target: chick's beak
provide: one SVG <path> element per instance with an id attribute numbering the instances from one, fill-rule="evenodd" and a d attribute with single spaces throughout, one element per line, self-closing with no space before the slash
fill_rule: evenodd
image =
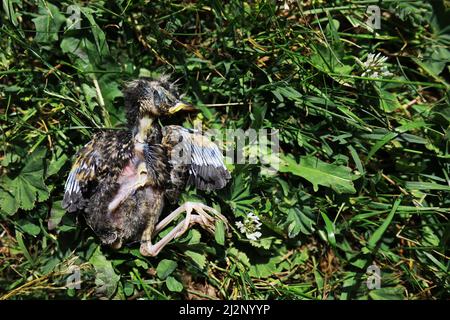
<path id="1" fill-rule="evenodd" d="M 172 114 L 173 114 L 181 110 L 186 108 L 190 108 L 191 106 L 191 105 L 182 101 L 178 101 L 175 105 L 168 110 L 169 113 Z"/>

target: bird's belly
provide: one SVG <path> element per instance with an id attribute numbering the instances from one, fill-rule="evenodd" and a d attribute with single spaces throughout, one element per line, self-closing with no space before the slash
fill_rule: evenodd
<path id="1" fill-rule="evenodd" d="M 126 198 L 118 207 L 115 211 L 107 214 L 107 218 L 108 222 L 103 227 L 104 230 L 106 225 L 108 230 L 107 234 L 115 234 L 115 240 L 113 246 L 118 248 L 123 243 L 127 243 L 131 241 L 138 241 L 141 239 L 143 231 L 149 228 L 151 233 L 154 227 L 158 221 L 164 204 L 164 194 L 159 190 L 150 186 L 146 186 L 146 187 L 138 189 L 134 194 Z"/>
<path id="2" fill-rule="evenodd" d="M 158 220 L 164 205 L 164 192 L 158 188 L 156 188 L 149 184 L 150 179 L 148 175 L 145 162 L 136 155 L 123 169 L 116 181 L 119 187 L 109 203 L 106 215 L 108 218 L 109 224 L 117 236 L 118 243 L 139 240 L 142 233 L 145 228 L 154 226 Z"/>

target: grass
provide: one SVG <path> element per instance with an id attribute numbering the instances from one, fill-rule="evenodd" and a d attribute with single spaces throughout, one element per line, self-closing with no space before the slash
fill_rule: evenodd
<path id="1" fill-rule="evenodd" d="M 289 299 L 450 299 L 449 148 L 449 44 L 448 1 L 316 1 L 277 3 L 273 1 L 229 2 L 98 1 L 92 2 L 6 0 L 0 10 L 0 108 L 1 112 L 0 227 L 0 299 Z M 65 214 L 61 207 L 64 184 L 74 154 L 97 130 L 120 128 L 124 122 L 122 83 L 140 76 L 154 76 L 170 72 L 188 99 L 200 110 L 173 121 L 188 127 L 201 120 L 205 128 L 228 129 L 274 129 L 279 133 L 281 168 L 273 175 L 258 164 L 229 165 L 234 180 L 223 190 L 210 195 L 187 189 L 180 201 L 194 197 L 219 208 L 234 225 L 253 211 L 262 221 L 260 240 L 249 240 L 236 227 L 224 243 L 196 228 L 167 247 L 155 258 L 142 257 L 135 243 L 116 251 L 101 246 L 80 215 Z M 379 53 L 388 59 L 382 64 L 388 73 L 375 74 L 364 65 L 369 55 Z M 381 5 L 380 29 L 373 30 L 368 23 L 367 5 Z M 381 269 L 381 288 L 369 289 L 365 282 L 374 282 L 369 271 L 376 265 Z"/>

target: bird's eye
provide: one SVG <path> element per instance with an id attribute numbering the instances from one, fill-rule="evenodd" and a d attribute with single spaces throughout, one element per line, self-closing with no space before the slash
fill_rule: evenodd
<path id="1" fill-rule="evenodd" d="M 153 93 L 153 101 L 155 106 L 157 106 L 161 104 L 162 99 L 160 94 L 156 89 Z"/>

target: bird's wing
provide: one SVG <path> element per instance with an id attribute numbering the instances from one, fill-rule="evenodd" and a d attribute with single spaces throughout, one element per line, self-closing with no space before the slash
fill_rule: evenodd
<path id="1" fill-rule="evenodd" d="M 187 182 L 193 185 L 200 190 L 214 190 L 223 188 L 231 177 L 224 164 L 223 156 L 218 146 L 207 137 L 195 131 L 178 126 L 173 125 L 163 127 L 163 136 L 162 143 L 168 150 L 169 161 L 173 169 L 171 173 L 171 182 L 176 185 L 180 185 L 178 180 L 183 173 L 188 173 Z"/>
<path id="2" fill-rule="evenodd" d="M 70 212 L 72 212 L 83 209 L 91 195 L 91 189 L 107 174 L 114 174 L 122 169 L 131 157 L 132 144 L 128 133 L 123 131 L 118 131 L 114 132 L 103 132 L 96 134 L 90 142 L 89 142 L 77 153 L 75 161 L 68 176 L 65 186 L 65 192 L 62 204 L 63 208 Z"/>

